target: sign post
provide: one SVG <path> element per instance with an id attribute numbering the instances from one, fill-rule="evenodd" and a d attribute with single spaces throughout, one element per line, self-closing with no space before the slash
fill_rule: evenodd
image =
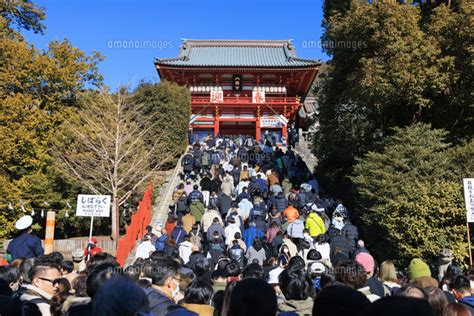
<path id="1" fill-rule="evenodd" d="M 474 222 L 474 178 L 464 178 L 463 180 L 464 188 L 465 206 L 466 204 L 467 220 L 466 225 L 467 231 L 468 243 L 470 263 L 470 267 L 472 267 L 473 262 L 472 257 L 471 242 L 470 237 L 470 230 L 469 223 Z"/>
<path id="2" fill-rule="evenodd" d="M 76 216 L 91 217 L 89 237 L 89 243 L 91 243 L 93 227 L 93 221 L 94 217 L 109 217 L 110 213 L 111 197 L 108 195 L 89 195 L 81 194 L 78 195 L 76 211 Z"/>

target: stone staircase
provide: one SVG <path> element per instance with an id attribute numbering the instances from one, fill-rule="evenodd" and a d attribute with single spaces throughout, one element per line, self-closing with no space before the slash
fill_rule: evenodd
<path id="1" fill-rule="evenodd" d="M 182 155 L 178 161 L 174 169 L 167 173 L 164 179 L 164 181 L 159 188 L 154 202 L 152 208 L 151 225 L 154 229 L 159 230 L 163 227 L 168 213 L 169 206 L 171 202 L 174 189 L 180 182 L 179 172 L 181 169 L 181 163 Z M 138 246 L 135 246 L 130 253 L 125 263 L 124 267 L 131 265 L 135 261 L 136 247 Z"/>

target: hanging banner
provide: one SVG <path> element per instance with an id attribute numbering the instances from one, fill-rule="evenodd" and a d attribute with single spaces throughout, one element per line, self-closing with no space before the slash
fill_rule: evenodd
<path id="1" fill-rule="evenodd" d="M 111 201 L 111 196 L 107 195 L 87 195 L 82 194 L 78 195 L 76 212 L 76 216 L 95 217 L 110 217 Z"/>
<path id="2" fill-rule="evenodd" d="M 223 103 L 223 91 L 218 91 L 212 90 L 214 91 L 210 91 L 210 102 L 213 103 Z"/>
<path id="3" fill-rule="evenodd" d="M 465 178 L 463 179 L 464 187 L 464 192 L 465 202 L 467 214 L 467 223 L 474 222 L 474 178 Z"/>
<path id="4" fill-rule="evenodd" d="M 265 103 L 265 92 L 263 91 L 255 91 L 255 89 L 252 93 L 252 103 Z"/>

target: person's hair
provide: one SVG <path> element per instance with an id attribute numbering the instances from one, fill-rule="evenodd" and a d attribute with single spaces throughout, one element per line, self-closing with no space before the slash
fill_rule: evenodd
<path id="1" fill-rule="evenodd" d="M 124 271 L 124 275 L 134 282 L 137 282 L 139 279 L 141 271 L 138 265 L 131 265 L 127 267 L 126 267 Z"/>
<path id="2" fill-rule="evenodd" d="M 184 297 L 185 303 L 192 304 L 198 304 L 205 305 L 210 304 L 211 299 L 214 293 L 212 286 L 207 283 L 203 281 L 193 281 L 187 288 L 185 292 Z"/>
<path id="3" fill-rule="evenodd" d="M 33 258 L 31 258 L 23 260 L 19 267 L 20 269 L 20 274 L 22 278 L 24 283 L 31 283 L 31 279 L 29 277 L 29 273 L 30 271 L 33 267 L 35 263 L 35 259 Z"/>
<path id="4" fill-rule="evenodd" d="M 194 265 L 193 271 L 197 276 L 201 276 L 210 271 L 210 266 L 209 262 L 206 258 L 202 257 L 197 259 Z"/>
<path id="5" fill-rule="evenodd" d="M 296 267 L 302 269 L 304 269 L 306 265 L 304 259 L 302 257 L 298 256 L 293 256 L 295 257 L 291 257 L 289 261 L 289 266 L 292 267 Z"/>
<path id="6" fill-rule="evenodd" d="M 226 274 L 225 271 L 221 270 L 220 270 L 216 269 L 218 270 L 213 271 L 212 276 L 211 275 L 212 280 L 216 280 L 220 278 L 226 278 Z"/>
<path id="7" fill-rule="evenodd" d="M 160 259 L 166 257 L 166 255 L 164 251 L 154 251 L 150 254 L 149 258 L 153 261 L 159 260 Z"/>
<path id="8" fill-rule="evenodd" d="M 442 315 L 445 316 L 471 316 L 471 312 L 470 311 L 464 304 L 460 303 L 448 303 L 445 307 L 445 308 Z"/>
<path id="9" fill-rule="evenodd" d="M 49 270 L 54 269 L 58 270 L 59 273 L 60 271 L 60 270 L 58 266 L 51 262 L 40 262 L 42 263 L 35 264 L 31 270 L 29 272 L 29 276 L 28 274 L 29 280 L 33 281 L 33 279 L 40 275 L 45 273 Z"/>
<path id="10" fill-rule="evenodd" d="M 466 293 L 470 292 L 471 288 L 469 278 L 463 275 L 458 275 L 453 279 L 451 284 L 451 288 L 457 291 L 462 293 Z"/>
<path id="11" fill-rule="evenodd" d="M 107 263 L 98 266 L 89 274 L 88 274 L 86 282 L 87 284 L 87 295 L 93 299 L 98 290 L 102 287 L 106 280 L 110 279 L 113 275 L 121 274 L 122 270 L 113 264 Z"/>
<path id="12" fill-rule="evenodd" d="M 335 276 L 332 270 L 328 269 L 327 269 L 321 274 L 320 279 L 320 285 L 321 289 L 325 288 L 325 287 L 330 285 L 334 283 L 336 279 L 335 280 Z"/>
<path id="13" fill-rule="evenodd" d="M 279 277 L 279 282 L 280 288 L 282 292 L 287 300 L 305 300 L 313 294 L 313 290 L 312 283 L 308 275 L 298 266 L 293 265 L 282 271 Z"/>
<path id="14" fill-rule="evenodd" d="M 66 272 L 69 273 L 73 272 L 74 268 L 74 263 L 72 261 L 66 260 L 67 261 L 63 261 L 60 266 L 61 269 Z"/>
<path id="15" fill-rule="evenodd" d="M 265 274 L 263 268 L 257 263 L 250 263 L 242 270 L 242 274 L 243 278 L 261 278 L 266 279 L 265 276 Z"/>
<path id="16" fill-rule="evenodd" d="M 80 275 L 75 278 L 72 281 L 71 286 L 73 290 L 74 288 L 74 296 L 79 297 L 87 297 L 87 277 L 84 275 Z"/>
<path id="17" fill-rule="evenodd" d="M 364 315 L 371 316 L 381 315 L 388 316 L 397 316 L 401 315 L 406 316 L 433 316 L 435 315 L 429 303 L 425 300 L 415 298 L 411 297 L 393 296 L 386 296 L 377 300 L 368 306 Z"/>
<path id="18" fill-rule="evenodd" d="M 105 282 L 95 295 L 95 298 L 92 302 L 92 315 L 102 316 L 117 315 L 137 315 L 140 313 L 148 313 L 150 310 L 147 296 L 143 290 L 131 280 L 122 276 L 114 276 Z"/>
<path id="19" fill-rule="evenodd" d="M 323 259 L 320 253 L 320 252 L 315 249 L 310 249 L 306 257 L 307 260 L 315 260 L 315 261 Z"/>
<path id="20" fill-rule="evenodd" d="M 367 281 L 367 274 L 362 266 L 358 262 L 354 261 L 344 261 L 336 266 L 334 269 L 335 275 L 336 280 L 345 284 L 345 285 L 355 289 L 359 289 L 363 287 Z"/>
<path id="21" fill-rule="evenodd" d="M 143 267 L 143 274 L 148 278 L 152 278 L 152 283 L 156 285 L 161 286 L 165 285 L 166 280 L 170 277 L 173 277 L 179 275 L 180 266 L 178 262 L 170 258 L 164 257 L 159 259 L 148 262 L 145 263 Z"/>
<path id="22" fill-rule="evenodd" d="M 241 271 L 240 267 L 238 263 L 234 261 L 230 261 L 224 268 L 224 269 L 226 277 L 235 277 L 239 276 Z"/>
<path id="23" fill-rule="evenodd" d="M 395 267 L 393 263 L 393 262 L 387 260 L 381 263 L 379 273 L 379 279 L 383 282 L 397 282 L 397 276 Z"/>
<path id="24" fill-rule="evenodd" d="M 0 279 L 5 280 L 8 284 L 17 282 L 20 278 L 20 271 L 18 267 L 8 265 L 6 266 L 0 266 Z"/>
<path id="25" fill-rule="evenodd" d="M 58 285 L 58 287 L 59 291 L 58 291 L 57 295 L 61 302 L 61 303 L 65 301 L 67 297 L 68 297 L 72 287 L 68 279 L 64 278 L 58 278 L 53 281 L 53 285 Z"/>
<path id="26" fill-rule="evenodd" d="M 49 259 L 55 263 L 56 265 L 60 266 L 64 259 L 64 257 L 61 253 L 57 251 L 54 251 L 47 255 Z"/>
<path id="27" fill-rule="evenodd" d="M 231 259 L 226 256 L 223 253 L 218 260 L 217 264 L 216 269 L 221 270 L 225 270 L 226 265 L 231 262 Z"/>
<path id="28" fill-rule="evenodd" d="M 230 295 L 230 299 L 227 306 L 224 302 L 223 314 L 229 316 L 274 316 L 277 312 L 277 299 L 276 294 L 271 285 L 261 279 L 250 278 L 237 282 Z"/>
<path id="29" fill-rule="evenodd" d="M 100 252 L 92 256 L 88 262 L 87 261 L 87 266 L 86 271 L 89 273 L 97 267 L 104 264 L 109 264 L 118 267 L 119 265 L 116 260 L 115 257 L 108 253 L 104 252 Z"/>
<path id="30" fill-rule="evenodd" d="M 411 297 L 421 299 L 427 299 L 427 295 L 424 289 L 416 285 L 412 284 L 406 284 L 396 291 L 395 294 L 397 296 Z"/>
<path id="31" fill-rule="evenodd" d="M 335 285 L 331 285 L 323 288 L 316 298 L 313 306 L 312 315 L 323 316 L 344 316 L 346 315 L 359 316 L 363 315 L 364 311 L 370 304 L 370 302 L 364 294 L 356 290 L 341 284 L 337 284 Z"/>
<path id="32" fill-rule="evenodd" d="M 447 298 L 444 292 L 440 289 L 436 287 L 429 287 L 425 289 L 428 297 L 428 302 L 429 302 L 434 311 L 436 316 L 441 316 L 443 315 L 443 311 L 448 302 Z"/>
<path id="33" fill-rule="evenodd" d="M 221 290 L 215 292 L 213 296 L 211 304 L 214 308 L 214 315 L 222 315 L 222 311 L 224 302 L 225 295 L 225 291 Z"/>

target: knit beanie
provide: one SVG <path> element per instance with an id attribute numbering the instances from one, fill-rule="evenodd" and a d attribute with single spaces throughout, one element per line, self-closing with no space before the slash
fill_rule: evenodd
<path id="1" fill-rule="evenodd" d="M 374 267 L 375 265 L 373 257 L 368 253 L 364 252 L 360 252 L 355 258 L 355 261 L 359 263 L 364 269 L 367 273 L 375 272 L 374 271 Z"/>
<path id="2" fill-rule="evenodd" d="M 411 260 L 411 261 L 408 268 L 408 275 L 411 282 L 412 282 L 418 278 L 425 276 L 431 277 L 431 272 L 429 267 L 422 259 L 418 258 L 415 258 Z"/>

